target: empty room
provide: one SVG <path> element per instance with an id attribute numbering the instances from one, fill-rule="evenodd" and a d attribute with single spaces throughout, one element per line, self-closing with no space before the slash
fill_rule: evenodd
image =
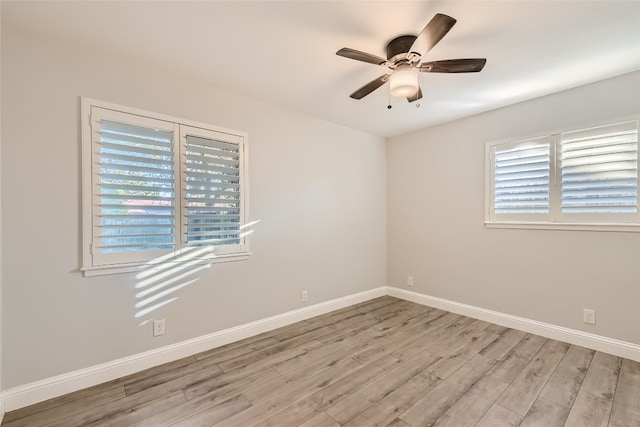
<path id="1" fill-rule="evenodd" d="M 482 1 L 58 1 L 0 1 L 0 423 L 1 427 L 158 426 L 306 427 L 369 426 L 593 426 L 640 427 L 640 233 L 638 124 L 640 119 L 640 1 Z"/>

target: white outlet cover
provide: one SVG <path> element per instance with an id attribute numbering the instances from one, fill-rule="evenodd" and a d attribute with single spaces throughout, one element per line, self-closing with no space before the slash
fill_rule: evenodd
<path id="1" fill-rule="evenodd" d="M 595 310 L 589 309 L 583 309 L 583 322 L 587 324 L 596 324 L 596 315 Z"/>
<path id="2" fill-rule="evenodd" d="M 166 331 L 165 330 L 165 322 L 164 318 L 159 320 L 154 320 L 153 323 L 153 336 L 157 336 L 164 335 Z"/>

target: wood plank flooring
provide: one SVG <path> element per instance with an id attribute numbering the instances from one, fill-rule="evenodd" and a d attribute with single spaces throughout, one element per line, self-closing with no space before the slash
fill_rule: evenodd
<path id="1" fill-rule="evenodd" d="M 295 427 L 378 426 L 410 427 L 425 426 L 577 426 L 640 427 L 640 363 L 389 297 L 384 297 L 336 311 L 97 386 L 5 414 L 2 427 L 76 427 L 81 426 L 190 427 L 223 426 Z"/>

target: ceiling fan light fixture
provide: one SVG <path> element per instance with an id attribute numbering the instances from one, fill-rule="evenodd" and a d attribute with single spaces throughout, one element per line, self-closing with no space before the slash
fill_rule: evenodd
<path id="1" fill-rule="evenodd" d="M 390 94 L 395 97 L 401 97 L 405 98 L 416 94 L 419 88 L 418 77 L 418 73 L 412 70 L 396 70 L 390 77 Z"/>

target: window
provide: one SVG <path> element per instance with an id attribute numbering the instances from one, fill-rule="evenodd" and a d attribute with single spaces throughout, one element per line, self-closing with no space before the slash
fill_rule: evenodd
<path id="1" fill-rule="evenodd" d="M 165 262 L 180 259 L 186 252 L 198 250 L 198 259 L 209 262 L 241 259 L 249 256 L 246 232 L 246 134 L 177 119 L 82 98 L 83 128 L 83 269 L 87 275 L 131 271 L 160 258 Z"/>
<path id="2" fill-rule="evenodd" d="M 638 208 L 638 120 L 631 120 L 587 129 L 571 130 L 524 141 L 486 144 L 489 161 L 487 169 L 487 225 L 543 228 L 616 229 L 639 231 L 634 228 L 640 225 L 640 214 Z"/>

